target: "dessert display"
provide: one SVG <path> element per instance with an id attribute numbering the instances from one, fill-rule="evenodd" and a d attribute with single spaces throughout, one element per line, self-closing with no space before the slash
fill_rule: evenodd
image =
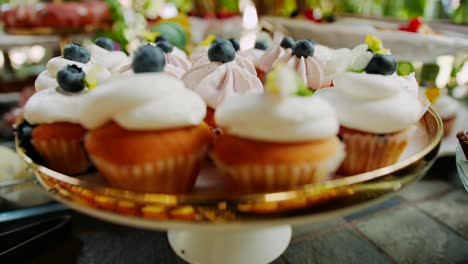
<path id="1" fill-rule="evenodd" d="M 62 2 L 40 3 L 28 5 L 22 5 L 10 8 L 2 13 L 1 18 L 7 32 L 17 32 L 48 33 L 52 31 L 59 31 L 68 32 L 81 31 L 88 29 L 110 28 L 111 23 L 111 14 L 108 7 L 104 1 L 94 1 L 73 2 Z"/>
<path id="2" fill-rule="evenodd" d="M 145 192 L 182 193 L 189 191 L 194 184 L 211 138 L 211 133 L 207 125 L 203 122 L 206 112 L 206 106 L 200 96 L 185 87 L 181 81 L 162 72 L 165 62 L 163 52 L 158 48 L 146 44 L 135 55 L 132 63 L 135 74 L 121 77 L 96 87 L 95 91 L 85 98 L 80 115 L 80 122 L 90 131 L 85 139 L 85 147 L 98 170 L 108 181 L 113 186 L 130 190 Z"/>
<path id="3" fill-rule="evenodd" d="M 337 136 L 339 125 L 333 109 L 326 101 L 316 96 L 305 86 L 295 71 L 287 66 L 278 64 L 267 78 L 265 94 L 257 94 L 253 93 L 230 97 L 219 105 L 215 113 L 215 122 L 224 132 L 214 140 L 213 158 L 218 167 L 231 181 L 240 192 L 267 192 L 291 189 L 298 186 L 325 181 L 339 166 L 344 157 L 344 151 L 343 146 Z"/>
<path id="4" fill-rule="evenodd" d="M 336 111 L 340 125 L 339 135 L 346 147 L 346 158 L 338 171 L 343 175 L 352 175 L 366 172 L 387 166 L 397 162 L 408 144 L 408 140 L 418 121 L 426 111 L 430 104 L 419 98 L 417 82 L 413 74 L 402 76 L 396 75 L 396 59 L 384 48 L 378 39 L 368 37 L 367 42 L 371 45 L 363 44 L 350 51 L 349 61 L 341 61 L 346 67 L 335 75 L 333 88 L 320 90 L 317 95 L 322 97 L 330 103 Z"/>
<path id="5" fill-rule="evenodd" d="M 257 77 L 253 65 L 246 59 L 237 55 L 233 46 L 229 41 L 222 40 L 211 45 L 206 56 L 209 62 L 200 64 L 196 63 L 206 58 L 200 57 L 196 62 L 194 62 L 191 69 L 185 73 L 182 79 L 186 86 L 200 95 L 204 100 L 208 107 L 208 112 L 205 120 L 209 125 L 214 127 L 215 123 L 213 117 L 218 105 L 228 98 L 238 94 L 253 93 L 263 93 L 263 85 Z"/>

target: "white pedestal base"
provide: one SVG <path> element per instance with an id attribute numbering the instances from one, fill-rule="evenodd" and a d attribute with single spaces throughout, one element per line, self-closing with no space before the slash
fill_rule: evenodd
<path id="1" fill-rule="evenodd" d="M 291 227 L 288 225 L 283 226 L 255 229 L 228 231 L 180 231 L 168 230 L 168 239 L 171 246 L 178 256 L 190 263 L 197 264 L 265 264 L 271 262 L 280 256 L 287 248 L 291 238 Z"/>

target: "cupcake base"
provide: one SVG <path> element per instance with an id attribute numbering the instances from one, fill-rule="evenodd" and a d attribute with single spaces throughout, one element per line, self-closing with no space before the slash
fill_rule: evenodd
<path id="1" fill-rule="evenodd" d="M 211 132 L 208 126 L 202 122 L 200 126 L 158 131 L 133 131 L 127 130 L 114 123 L 109 123 L 101 127 L 90 131 L 85 141 L 85 145 L 97 169 L 108 181 L 113 186 L 123 189 L 142 192 L 175 193 L 183 193 L 189 191 L 194 184 L 199 171 L 208 146 L 211 141 Z"/>
<path id="2" fill-rule="evenodd" d="M 78 124 L 66 123 L 41 124 L 33 129 L 32 144 L 48 168 L 65 174 L 74 175 L 86 172 L 92 165 L 88 158 L 82 143 L 82 140 L 87 130 Z"/>
<path id="3" fill-rule="evenodd" d="M 215 140 L 214 151 L 212 157 L 220 170 L 234 186 L 238 191 L 251 193 L 256 192 L 267 192 L 287 190 L 308 184 L 323 182 L 338 168 L 344 158 L 344 147 L 335 136 L 329 139 L 298 143 L 288 143 L 282 144 L 263 142 L 258 142 L 227 135 L 221 135 Z"/>
<path id="4" fill-rule="evenodd" d="M 353 175 L 374 170 L 396 163 L 407 146 L 410 134 L 414 131 L 414 127 L 399 132 L 388 134 L 373 134 L 342 127 L 340 129 L 339 135 L 345 145 L 347 155 L 338 171 L 338 174 L 343 175 Z"/>

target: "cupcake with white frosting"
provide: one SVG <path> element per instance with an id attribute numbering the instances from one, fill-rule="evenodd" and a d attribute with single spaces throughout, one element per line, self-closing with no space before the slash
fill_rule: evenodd
<path id="1" fill-rule="evenodd" d="M 95 74 L 98 81 L 101 82 L 111 77 L 111 73 L 105 68 L 99 64 L 95 63 L 91 60 L 91 56 L 89 51 L 85 48 L 79 45 L 73 43 L 68 45 L 64 48 L 64 52 L 63 56 L 50 59 L 47 64 L 47 69 L 39 74 L 39 75 L 35 81 L 35 87 L 36 91 L 40 91 L 45 89 L 58 87 L 57 78 L 57 73 L 61 70 L 68 65 L 75 65 L 82 69 L 86 75 L 92 71 L 94 75 Z"/>
<path id="2" fill-rule="evenodd" d="M 418 95 L 418 85 L 413 73 L 407 76 L 397 76 L 396 71 L 396 61 L 393 55 L 379 53 L 379 51 L 370 47 L 371 51 L 363 50 L 362 54 L 357 53 L 352 59 L 355 64 L 343 61 L 356 70 L 341 72 L 335 78 L 333 88 L 320 90 L 316 95 L 327 100 L 334 108 L 341 126 L 339 135 L 345 144 L 347 155 L 345 160 L 339 170 L 340 175 L 353 175 L 381 168 L 397 162 L 407 145 L 410 134 L 414 131 L 415 126 L 426 111 L 429 105 L 427 101 L 420 99 Z"/>
<path id="3" fill-rule="evenodd" d="M 80 117 L 81 123 L 90 130 L 85 140 L 85 147 L 96 167 L 112 186 L 123 189 L 144 192 L 183 193 L 189 191 L 194 184 L 211 138 L 210 128 L 202 122 L 206 114 L 206 106 L 201 97 L 185 87 L 182 81 L 161 72 L 165 62 L 161 49 L 151 46 L 143 46 L 135 57 L 132 66 L 136 74 L 119 77 L 96 88 L 84 101 Z"/>
<path id="4" fill-rule="evenodd" d="M 215 126 L 213 115 L 218 105 L 228 98 L 237 95 L 249 93 L 263 93 L 263 86 L 255 74 L 255 69 L 253 67 L 250 71 L 236 63 L 236 58 L 240 58 L 240 60 L 247 60 L 236 55 L 235 48 L 227 41 L 221 41 L 213 44 L 208 52 L 208 56 L 209 62 L 201 65 L 195 66 L 184 74 L 182 78 L 187 88 L 191 89 L 200 95 L 204 100 L 208 107 L 208 113 L 205 122 L 212 126 Z"/>
<path id="5" fill-rule="evenodd" d="M 219 106 L 215 114 L 216 123 L 224 132 L 214 140 L 213 157 L 217 166 L 230 180 L 239 191 L 246 192 L 275 191 L 286 190 L 307 184 L 324 182 L 338 168 L 344 157 L 344 148 L 337 136 L 339 125 L 333 109 L 326 101 L 316 96 L 305 86 L 295 72 L 287 66 L 279 65 L 267 76 L 266 90 L 264 94 L 246 94 L 229 98 Z"/>
<path id="6" fill-rule="evenodd" d="M 27 102 L 24 108 L 24 118 L 27 122 L 22 123 L 20 135 L 26 141 L 30 140 L 30 142 L 21 142 L 28 152 L 37 153 L 45 165 L 51 169 L 55 170 L 62 173 L 74 175 L 86 172 L 92 166 L 82 145 L 82 141 L 87 131 L 79 122 L 80 111 L 83 105 L 83 101 L 86 95 L 88 90 L 85 86 L 85 74 L 83 70 L 75 65 L 68 65 L 58 72 L 57 77 L 58 87 L 53 86 L 35 93 Z M 24 136 L 26 130 L 28 135 Z"/>
<path id="7" fill-rule="evenodd" d="M 91 61 L 95 64 L 99 64 L 103 66 L 110 72 L 114 75 L 120 74 L 121 68 L 131 63 L 131 59 L 123 52 L 119 50 L 116 50 L 116 46 L 112 40 L 105 37 L 101 37 L 96 39 L 94 43 L 87 44 L 86 47 L 90 52 L 91 57 Z"/>

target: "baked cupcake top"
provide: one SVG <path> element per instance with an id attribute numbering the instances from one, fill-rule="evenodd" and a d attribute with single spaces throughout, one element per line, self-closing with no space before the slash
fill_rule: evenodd
<path id="1" fill-rule="evenodd" d="M 111 73 L 106 69 L 100 65 L 90 62 L 90 54 L 88 50 L 81 46 L 76 44 L 70 44 L 65 47 L 63 57 L 56 57 L 49 60 L 47 64 L 47 69 L 39 74 L 39 75 L 35 81 L 35 87 L 36 91 L 39 91 L 50 88 L 56 88 L 58 85 L 56 78 L 58 72 L 68 65 L 75 65 L 82 69 L 86 73 L 92 70 L 97 73 L 97 79 L 101 82 L 107 79 L 111 76 Z"/>
<path id="2" fill-rule="evenodd" d="M 283 34 L 275 33 L 273 45 L 257 60 L 256 64 L 257 68 L 265 72 L 270 71 L 276 61 L 282 56 L 286 53 L 291 53 L 293 47 L 295 43 L 292 38 L 287 36 L 283 37 Z"/>
<path id="3" fill-rule="evenodd" d="M 351 58 L 352 62 L 342 61 L 348 66 L 347 71 L 336 74 L 333 88 L 320 90 L 317 95 L 327 100 L 334 107 L 341 125 L 349 128 L 372 133 L 388 133 L 397 132 L 409 127 L 417 122 L 425 112 L 429 106 L 428 102 L 419 98 L 418 93 L 418 85 L 413 73 L 406 76 L 397 76 L 396 71 L 396 59 L 386 51 L 381 52 L 371 47 L 371 52 L 367 50 L 363 53 L 356 52 Z M 368 61 L 368 52 L 372 56 Z"/>
<path id="4" fill-rule="evenodd" d="M 113 74 L 119 74 L 122 67 L 131 63 L 130 58 L 123 52 L 119 50 L 116 50 L 114 43 L 110 38 L 101 37 L 96 39 L 94 43 L 87 44 L 86 47 L 90 52 L 92 62 L 97 64 L 101 64 Z"/>
<path id="5" fill-rule="evenodd" d="M 326 62 L 317 56 L 314 56 L 315 50 L 315 45 L 312 41 L 308 40 L 301 40 L 296 42 L 292 48 L 292 53 L 287 52 L 278 59 L 276 63 L 283 63 L 288 65 L 296 70 L 296 71 L 307 86 L 314 90 L 316 90 L 325 87 L 329 87 L 332 81 L 327 77 L 326 66 Z"/>
<path id="6" fill-rule="evenodd" d="M 219 106 L 215 113 L 216 122 L 226 133 L 248 139 L 279 143 L 294 142 L 299 142 L 322 139 L 335 136 L 340 128 L 333 109 L 326 101 L 314 95 L 307 87 L 303 85 L 302 81 L 295 71 L 284 65 L 278 64 L 267 76 L 266 90 L 264 94 L 246 94 L 229 98 Z"/>
<path id="7" fill-rule="evenodd" d="M 31 96 L 25 105 L 24 110 L 24 117 L 29 123 L 34 124 L 61 122 L 79 123 L 79 114 L 83 104 L 84 97 L 88 88 L 85 87 L 86 82 L 84 70 L 75 65 L 67 65 L 57 73 L 57 85 L 40 91 Z"/>
<path id="8" fill-rule="evenodd" d="M 235 59 L 241 57 L 237 56 L 233 46 L 227 41 L 221 41 L 212 45 L 208 53 L 209 63 L 196 66 L 186 72 L 182 79 L 187 87 L 198 93 L 205 101 L 207 105 L 214 109 L 223 101 L 227 98 L 238 94 L 251 93 L 263 93 L 263 87 L 259 79 L 248 70 L 240 66 Z"/>
<path id="9" fill-rule="evenodd" d="M 127 130 L 156 130 L 176 128 L 198 125 L 202 122 L 206 114 L 206 106 L 202 99 L 194 92 L 185 88 L 183 82 L 163 72 L 165 64 L 165 59 L 162 49 L 149 45 L 145 45 L 136 52 L 132 64 L 133 70 L 136 74 L 116 78 L 99 86 L 91 93 L 87 94 L 81 109 L 80 120 L 82 125 L 91 129 L 96 128 L 112 120 Z"/>

